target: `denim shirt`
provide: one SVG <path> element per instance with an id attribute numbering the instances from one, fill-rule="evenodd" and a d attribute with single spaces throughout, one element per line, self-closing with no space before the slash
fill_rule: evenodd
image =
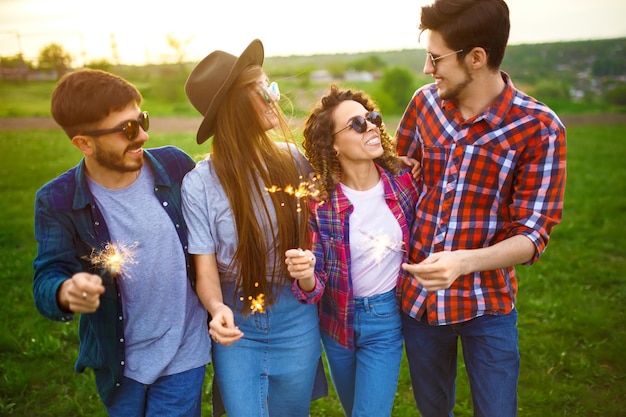
<path id="1" fill-rule="evenodd" d="M 33 264 L 34 270 L 33 291 L 36 307 L 43 316 L 53 320 L 66 322 L 73 319 L 74 314 L 60 309 L 57 300 L 57 293 L 62 283 L 77 272 L 88 272 L 102 276 L 105 292 L 100 298 L 100 307 L 93 313 L 81 314 L 79 325 L 80 349 L 74 369 L 81 374 L 88 366 L 94 369 L 97 388 L 102 401 L 108 405 L 112 401 L 116 387 L 120 386 L 125 358 L 123 323 L 123 308 L 119 289 L 115 278 L 107 268 L 95 267 L 90 260 L 92 253 L 106 248 L 110 241 L 110 236 L 101 211 L 88 187 L 84 159 L 79 164 L 37 190 L 35 202 L 35 237 L 38 243 L 38 252 Z M 154 192 L 175 226 L 183 249 L 187 253 L 187 234 L 181 207 L 180 185 L 185 174 L 195 166 L 194 160 L 178 148 L 168 146 L 144 151 L 145 162 L 152 168 L 155 179 Z M 194 273 L 190 259 L 187 255 L 187 274 L 194 284 Z"/>

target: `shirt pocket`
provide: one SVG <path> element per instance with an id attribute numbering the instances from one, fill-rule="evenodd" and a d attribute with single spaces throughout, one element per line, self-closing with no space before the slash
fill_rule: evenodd
<path id="1" fill-rule="evenodd" d="M 433 188 L 437 186 L 444 176 L 449 153 L 449 149 L 442 147 L 424 147 L 422 153 L 421 167 L 422 169 L 422 177 L 425 185 L 429 188 Z"/>
<path id="2" fill-rule="evenodd" d="M 484 144 L 480 145 L 466 145 L 464 149 L 464 156 L 461 171 L 467 173 L 466 177 L 466 181 L 470 183 L 481 193 L 493 194 L 497 193 L 499 194 L 512 188 L 518 155 L 516 149 L 503 147 L 496 144 Z"/>

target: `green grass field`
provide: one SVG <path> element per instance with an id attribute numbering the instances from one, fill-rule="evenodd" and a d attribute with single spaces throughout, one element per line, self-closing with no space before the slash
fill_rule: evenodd
<path id="1" fill-rule="evenodd" d="M 563 223 L 556 228 L 546 253 L 535 266 L 518 268 L 520 285 L 518 304 L 522 365 L 519 389 L 519 416 L 626 416 L 626 361 L 622 351 L 626 345 L 626 248 L 626 171 L 622 160 L 626 154 L 626 126 L 620 125 L 573 126 L 568 131 L 568 176 Z M 90 373 L 74 374 L 73 366 L 77 351 L 77 321 L 65 324 L 52 322 L 40 316 L 34 306 L 31 287 L 32 271 L 31 262 L 37 250 L 33 235 L 33 203 L 35 191 L 47 181 L 74 165 L 81 156 L 59 130 L 0 131 L 0 190 L 4 199 L 0 209 L 0 314 L 3 324 L 0 331 L 0 415 L 29 416 L 105 416 Z M 407 369 L 403 362 L 393 416 L 416 416 Z M 197 157 L 208 149 L 196 145 L 192 134 L 160 134 L 152 131 L 149 146 L 175 144 Z M 473 416 L 465 370 L 461 362 L 459 370 L 456 416 Z M 314 402 L 311 415 L 319 417 L 342 416 L 335 393 L 328 397 Z M 210 366 L 207 372 L 204 415 L 210 415 Z"/>

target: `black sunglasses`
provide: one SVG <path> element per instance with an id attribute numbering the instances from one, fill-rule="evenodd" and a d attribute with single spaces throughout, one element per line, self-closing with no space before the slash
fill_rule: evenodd
<path id="1" fill-rule="evenodd" d="M 115 128 L 96 130 L 79 133 L 83 135 L 96 137 L 111 133 L 118 132 L 124 132 L 127 139 L 132 141 L 137 138 L 140 132 L 140 126 L 146 133 L 149 129 L 149 116 L 147 111 L 143 111 L 139 116 L 138 120 L 129 120 L 124 122 L 123 125 Z"/>
<path id="2" fill-rule="evenodd" d="M 363 133 L 367 131 L 367 120 L 379 128 L 382 124 L 382 116 L 379 112 L 375 111 L 369 111 L 365 117 L 361 116 L 356 116 L 350 119 L 347 126 L 332 134 L 334 136 L 343 131 L 350 128 L 354 129 L 358 133 Z"/>

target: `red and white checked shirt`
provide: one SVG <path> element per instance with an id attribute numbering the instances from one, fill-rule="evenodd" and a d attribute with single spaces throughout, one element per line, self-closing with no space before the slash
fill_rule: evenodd
<path id="1" fill-rule="evenodd" d="M 536 246 L 535 256 L 528 264 L 535 263 L 546 248 L 552 228 L 561 221 L 565 183 L 566 148 L 564 127 L 555 113 L 546 106 L 516 89 L 505 72 L 501 74 L 507 86 L 494 103 L 483 113 L 465 121 L 454 102 L 441 100 L 433 83 L 417 90 L 408 106 L 396 132 L 398 154 L 415 158 L 421 163 L 423 189 L 418 202 L 411 237 L 410 262 L 418 263 L 435 252 L 488 247 L 515 235 L 526 235 Z M 426 312 L 429 323 L 443 325 L 463 322 L 485 314 L 507 314 L 514 308 L 518 286 L 514 267 L 474 273 L 459 277 L 449 289 L 430 292 L 421 287 L 411 275 L 402 282 L 400 290 L 403 311 L 413 317 L 419 317 Z"/>

